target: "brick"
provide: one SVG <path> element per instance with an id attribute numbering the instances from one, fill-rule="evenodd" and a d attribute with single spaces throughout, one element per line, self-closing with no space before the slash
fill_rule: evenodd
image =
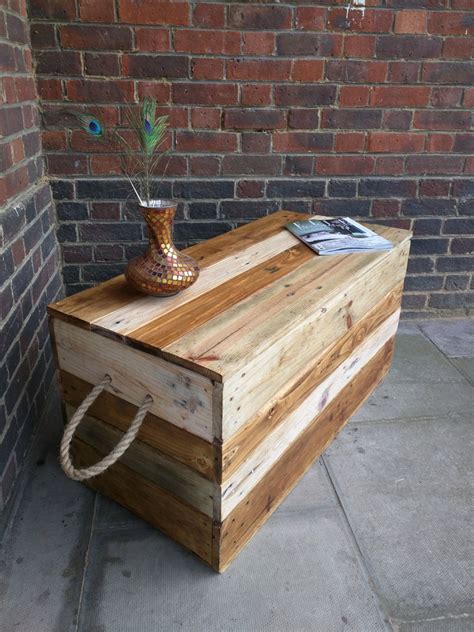
<path id="1" fill-rule="evenodd" d="M 230 5 L 228 12 L 228 26 L 234 28 L 246 28 L 263 30 L 268 29 L 287 29 L 291 27 L 292 23 L 292 14 L 290 9 L 286 7 L 273 6 L 239 5 Z"/>
<path id="2" fill-rule="evenodd" d="M 404 172 L 404 156 L 382 155 L 376 157 L 375 169 L 374 173 L 378 175 L 384 175 L 389 176 L 402 175 Z"/>
<path id="3" fill-rule="evenodd" d="M 57 20 L 59 21 L 68 20 L 73 20 L 77 17 L 76 12 L 76 5 L 75 0 L 48 0 L 48 2 L 44 2 L 44 0 L 30 0 L 29 7 L 30 16 L 34 18 Z"/>
<path id="4" fill-rule="evenodd" d="M 143 24 L 184 26 L 189 25 L 190 21 L 190 7 L 189 2 L 183 2 L 171 0 L 166 1 L 154 0 L 119 0 L 119 15 L 121 22 L 132 24 Z"/>
<path id="5" fill-rule="evenodd" d="M 55 200 L 62 199 L 72 199 L 74 192 L 73 184 L 71 182 L 58 180 L 50 180 L 50 183 L 53 196 Z"/>
<path id="6" fill-rule="evenodd" d="M 402 215 L 410 217 L 427 216 L 440 216 L 453 215 L 455 212 L 455 200 L 413 198 L 411 198 L 403 200 L 401 209 Z"/>
<path id="7" fill-rule="evenodd" d="M 234 182 L 230 180 L 222 180 L 200 181 L 189 180 L 187 181 L 176 181 L 173 186 L 173 195 L 175 198 L 190 199 L 225 199 L 234 197 Z"/>
<path id="8" fill-rule="evenodd" d="M 463 95 L 463 89 L 458 87 L 437 87 L 435 86 L 432 88 L 431 103 L 434 107 L 441 108 L 447 108 L 456 107 L 460 105 Z"/>
<path id="9" fill-rule="evenodd" d="M 313 168 L 314 160 L 312 156 L 286 156 L 284 161 L 283 174 L 286 175 L 291 175 L 308 176 L 313 174 Z"/>
<path id="10" fill-rule="evenodd" d="M 281 170 L 281 158 L 277 156 L 246 155 L 230 155 L 224 156 L 222 163 L 222 174 L 227 175 L 279 175 Z"/>
<path id="11" fill-rule="evenodd" d="M 187 57 L 183 56 L 161 56 L 141 54 L 135 55 L 125 55 L 122 60 L 123 68 L 123 73 L 125 76 L 142 78 L 155 78 L 158 76 L 161 78 L 189 78 L 189 65 Z"/>
<path id="12" fill-rule="evenodd" d="M 286 113 L 278 109 L 231 109 L 224 111 L 223 127 L 228 129 L 251 130 L 257 130 L 280 129 L 286 127 Z"/>
<path id="13" fill-rule="evenodd" d="M 255 32 L 250 31 L 242 33 L 242 52 L 247 55 L 273 55 L 275 48 L 275 33 L 263 31 Z"/>
<path id="14" fill-rule="evenodd" d="M 175 103 L 190 104 L 215 105 L 230 105 L 237 104 L 238 94 L 237 85 L 228 82 L 220 84 L 188 83 L 174 83 L 172 86 L 172 98 Z"/>
<path id="15" fill-rule="evenodd" d="M 407 271 L 410 273 L 428 273 L 434 271 L 434 262 L 432 258 L 424 257 L 417 257 L 415 258 L 410 258 L 408 262 L 408 267 Z"/>
<path id="16" fill-rule="evenodd" d="M 190 203 L 188 206 L 188 211 L 190 219 L 217 219 L 217 205 L 214 203 L 205 202 L 203 203 Z"/>
<path id="17" fill-rule="evenodd" d="M 369 156 L 326 156 L 316 158 L 315 173 L 323 175 L 367 175 L 373 172 L 374 166 L 374 158 Z"/>
<path id="18" fill-rule="evenodd" d="M 36 22 L 31 25 L 30 30 L 31 44 L 34 49 L 51 48 L 56 47 L 55 24 Z"/>
<path id="19" fill-rule="evenodd" d="M 79 52 L 67 51 L 45 51 L 37 54 L 36 59 L 36 71 L 40 74 L 67 75 L 80 75 L 82 71 L 80 56 Z"/>
<path id="20" fill-rule="evenodd" d="M 474 219 L 470 218 L 456 218 L 454 219 L 449 219 L 445 220 L 443 228 L 443 233 L 453 235 L 474 235 Z"/>
<path id="21" fill-rule="evenodd" d="M 325 184 L 324 180 L 313 180 L 294 179 L 290 180 L 273 180 L 268 183 L 266 193 L 268 198 L 275 198 L 290 197 L 288 198 L 320 197 L 324 196 L 325 188 Z"/>
<path id="22" fill-rule="evenodd" d="M 203 176 L 218 175 L 220 170 L 220 162 L 217 157 L 207 156 L 192 156 L 190 159 L 190 170 L 191 174 Z"/>
<path id="23" fill-rule="evenodd" d="M 93 175 L 120 175 L 122 172 L 122 167 L 120 157 L 112 154 L 101 154 L 90 157 L 90 173 Z"/>
<path id="24" fill-rule="evenodd" d="M 239 198 L 258 198 L 263 197 L 264 193 L 265 183 L 259 180 L 240 180 L 237 185 L 237 194 Z"/>
<path id="25" fill-rule="evenodd" d="M 65 263 L 88 263 L 92 258 L 93 249 L 89 246 L 64 245 L 62 249 L 63 257 Z"/>
<path id="26" fill-rule="evenodd" d="M 344 39 L 344 55 L 349 58 L 371 58 L 375 56 L 375 51 L 376 37 L 372 35 L 351 35 L 347 34 Z"/>
<path id="27" fill-rule="evenodd" d="M 391 30 L 393 19 L 393 12 L 391 11 L 374 9 L 368 8 L 363 11 L 356 9 L 348 10 L 344 7 L 329 9 L 328 22 L 328 26 L 330 30 L 339 30 L 355 32 L 362 32 L 385 33 Z"/>
<path id="28" fill-rule="evenodd" d="M 402 297 L 402 309 L 403 311 L 411 309 L 416 310 L 422 311 L 426 304 L 426 296 L 418 294 L 407 294 L 405 293 Z"/>
<path id="29" fill-rule="evenodd" d="M 223 59 L 203 57 L 201 58 L 194 58 L 191 62 L 191 73 L 193 78 L 197 80 L 216 80 L 223 79 L 225 75 L 225 64 Z"/>
<path id="30" fill-rule="evenodd" d="M 275 104 L 284 106 L 287 105 L 293 106 L 314 107 L 320 105 L 330 105 L 335 103 L 336 95 L 336 85 L 308 84 L 302 84 L 298 85 L 276 85 L 274 91 Z"/>
<path id="31" fill-rule="evenodd" d="M 397 61 L 389 63 L 389 66 L 387 78 L 389 83 L 400 83 L 413 84 L 418 83 L 418 80 L 420 72 L 420 62 L 411 62 Z"/>
<path id="32" fill-rule="evenodd" d="M 297 30 L 318 31 L 325 30 L 327 17 L 327 9 L 320 7 L 303 6 L 296 8 L 295 21 Z"/>
<path id="33" fill-rule="evenodd" d="M 2 108 L 2 117 L 0 117 L 0 136 L 4 137 L 15 134 L 22 130 L 23 126 L 23 122 L 20 107 L 9 107 L 7 108 Z"/>
<path id="34" fill-rule="evenodd" d="M 474 293 L 459 294 L 459 293 L 440 293 L 431 295 L 429 302 L 429 306 L 438 309 L 452 310 L 459 309 L 466 309 L 473 306 L 474 302 Z"/>
<path id="35" fill-rule="evenodd" d="M 439 236 L 441 232 L 441 227 L 442 223 L 440 219 L 416 219 L 413 224 L 414 234 L 418 235 L 429 236 Z"/>
<path id="36" fill-rule="evenodd" d="M 372 132 L 369 136 L 368 150 L 375 152 L 404 153 L 419 152 L 423 150 L 425 140 L 423 134 L 409 133 Z"/>
<path id="37" fill-rule="evenodd" d="M 221 204 L 221 216 L 225 219 L 245 219 L 247 220 L 262 217 L 274 211 L 278 210 L 278 203 L 274 201 L 270 201 L 264 200 L 260 201 L 238 200 L 236 201 L 226 201 Z"/>
<path id="38" fill-rule="evenodd" d="M 383 112 L 382 121 L 382 128 L 389 130 L 408 130 L 411 128 L 411 124 L 413 115 L 411 111 L 405 110 L 395 109 L 397 110 L 387 110 Z"/>
<path id="39" fill-rule="evenodd" d="M 121 220 L 120 206 L 118 203 L 102 202 L 94 202 L 90 204 L 90 215 L 91 219 L 104 220 Z"/>
<path id="40" fill-rule="evenodd" d="M 447 11 L 443 12 L 439 11 L 431 11 L 428 16 L 428 32 L 437 35 L 456 35 L 461 36 L 474 35 L 474 15 L 472 13 L 459 13 L 452 11 Z"/>
<path id="41" fill-rule="evenodd" d="M 366 134 L 359 132 L 350 132 L 346 133 L 337 133 L 335 143 L 335 152 L 361 152 L 365 150 L 366 142 Z"/>
<path id="42" fill-rule="evenodd" d="M 283 81 L 289 79 L 291 70 L 291 60 L 246 60 L 238 59 L 227 62 L 227 75 L 228 79 L 259 81 Z"/>
<path id="43" fill-rule="evenodd" d="M 474 38 L 446 38 L 443 44 L 442 57 L 448 59 L 471 59 L 474 55 Z"/>
<path id="44" fill-rule="evenodd" d="M 474 257 L 451 256 L 449 257 L 442 257 L 438 259 L 436 265 L 438 271 L 443 272 L 465 272 L 474 270 Z"/>
<path id="45" fill-rule="evenodd" d="M 166 52 L 170 50 L 170 32 L 168 29 L 154 28 L 136 28 L 135 31 L 137 48 L 139 51 L 162 52 Z"/>
<path id="46" fill-rule="evenodd" d="M 355 181 L 345 180 L 330 180 L 328 184 L 328 196 L 335 198 L 352 198 L 356 197 L 356 193 L 357 185 Z"/>
<path id="47" fill-rule="evenodd" d="M 199 3 L 194 7 L 193 12 L 192 22 L 194 26 L 209 28 L 220 28 L 225 26 L 225 5 L 221 5 L 205 3 Z"/>
<path id="48" fill-rule="evenodd" d="M 0 42 L 0 71 L 16 71 L 16 65 L 14 48 L 10 45 L 2 42 Z"/>
<path id="49" fill-rule="evenodd" d="M 422 110 L 415 112 L 413 124 L 413 128 L 417 129 L 436 130 L 468 130 L 471 123 L 471 113 L 467 111 Z"/>
<path id="50" fill-rule="evenodd" d="M 133 43 L 132 32 L 130 28 L 121 26 L 69 25 L 59 27 L 60 40 L 63 47 L 86 50 L 88 49 L 119 50 L 131 50 Z"/>
<path id="51" fill-rule="evenodd" d="M 273 149 L 275 152 L 290 153 L 304 153 L 331 150 L 333 145 L 333 134 L 329 133 L 289 132 L 275 133 L 273 137 Z"/>
<path id="52" fill-rule="evenodd" d="M 102 0 L 98 3 L 97 0 L 80 0 L 79 7 L 79 11 L 80 19 L 85 22 L 101 22 L 112 23 L 115 21 L 114 8 L 114 0 Z"/>
<path id="53" fill-rule="evenodd" d="M 431 87 L 395 86 L 375 86 L 372 90 L 370 100 L 371 105 L 386 107 L 417 107 L 426 106 L 429 102 Z"/>
<path id="54" fill-rule="evenodd" d="M 445 197 L 449 195 L 449 193 L 451 182 L 448 180 L 437 180 L 432 179 L 428 180 L 421 180 L 419 186 L 419 192 L 420 196 L 433 197 Z"/>
<path id="55" fill-rule="evenodd" d="M 76 184 L 77 190 L 77 200 L 85 199 L 98 200 L 102 199 L 109 200 L 124 200 L 130 197 L 131 189 L 129 183 L 123 180 L 97 180 L 91 179 L 89 180 L 78 180 Z"/>
<path id="56" fill-rule="evenodd" d="M 254 154 L 259 153 L 266 154 L 270 153 L 271 147 L 271 134 L 259 132 L 246 132 L 241 134 L 241 149 L 242 153 Z"/>
<path id="57" fill-rule="evenodd" d="M 449 239 L 421 238 L 413 237 L 411 243 L 411 255 L 445 254 L 448 249 Z"/>
<path id="58" fill-rule="evenodd" d="M 381 59 L 394 59 L 398 58 L 413 59 L 436 58 L 440 56 L 442 47 L 442 39 L 438 37 L 426 37 L 418 35 L 386 35 L 378 37 L 376 45 L 376 56 Z"/>
<path id="59" fill-rule="evenodd" d="M 474 197 L 474 179 L 462 179 L 460 180 L 454 180 L 453 187 L 453 196 L 457 196 L 461 197 L 468 196 Z"/>
<path id="60" fill-rule="evenodd" d="M 216 129 L 220 128 L 221 116 L 221 110 L 217 108 L 210 108 L 196 107 L 191 109 L 191 126 L 195 129 L 203 128 L 204 129 Z"/>
<path id="61" fill-rule="evenodd" d="M 389 199 L 374 199 L 372 203 L 372 213 L 373 217 L 378 218 L 395 218 L 399 217 L 401 204 L 399 200 Z"/>
<path id="62" fill-rule="evenodd" d="M 62 100 L 62 84 L 60 79 L 51 79 L 37 78 L 37 88 L 39 97 L 44 100 Z"/>
<path id="63" fill-rule="evenodd" d="M 417 183 L 413 180 L 403 180 L 396 178 L 398 179 L 375 179 L 361 180 L 359 184 L 359 195 L 366 197 L 401 197 L 412 196 L 416 194 Z"/>
<path id="64" fill-rule="evenodd" d="M 426 33 L 427 27 L 427 11 L 418 10 L 404 10 L 396 12 L 395 17 L 394 31 L 397 33 Z"/>
<path id="65" fill-rule="evenodd" d="M 241 104 L 246 106 L 269 105 L 271 102 L 272 85 L 266 84 L 258 83 L 260 84 L 245 84 L 241 85 Z"/>
<path id="66" fill-rule="evenodd" d="M 236 151 L 237 147 L 237 134 L 226 132 L 201 132 L 197 133 L 193 132 L 183 131 L 176 133 L 176 150 L 182 152 L 208 152 L 213 153 L 220 152 L 220 153 Z"/>
<path id="67" fill-rule="evenodd" d="M 426 140 L 426 152 L 449 152 L 453 149 L 454 143 L 454 137 L 450 134 L 428 134 Z"/>
<path id="68" fill-rule="evenodd" d="M 326 78 L 330 80 L 347 82 L 362 83 L 380 83 L 385 81 L 388 66 L 386 62 L 372 61 L 331 60 L 326 63 Z"/>
<path id="69" fill-rule="evenodd" d="M 324 62 L 320 60 L 294 60 L 291 69 L 291 80 L 296 81 L 303 81 L 310 82 L 322 79 L 324 70 Z"/>
<path id="70" fill-rule="evenodd" d="M 111 77 L 120 75 L 120 69 L 119 56 L 116 54 L 109 54 L 85 53 L 84 58 L 84 66 L 86 74 L 91 75 Z"/>
<path id="71" fill-rule="evenodd" d="M 470 156 L 468 156 L 465 161 L 464 172 L 466 174 L 474 174 L 474 157 Z"/>
<path id="72" fill-rule="evenodd" d="M 469 285 L 469 280 L 470 280 L 469 276 L 465 275 L 448 275 L 446 278 L 444 288 L 449 291 L 463 291 L 467 289 Z M 474 243 L 473 245 L 473 252 L 474 250 Z"/>
<path id="73" fill-rule="evenodd" d="M 368 217 L 370 213 L 370 202 L 365 200 L 346 199 L 343 203 L 344 215 L 352 217 Z M 341 201 L 336 199 L 318 199 L 313 201 L 313 207 L 314 213 L 326 215 L 339 215 L 341 212 Z"/>
<path id="74" fill-rule="evenodd" d="M 404 290 L 409 291 L 429 291 L 442 290 L 444 283 L 444 277 L 442 276 L 426 275 L 428 276 L 407 276 L 405 280 L 404 286 Z"/>
<path id="75" fill-rule="evenodd" d="M 433 62 L 423 64 L 422 73 L 422 81 L 437 84 L 461 84 L 472 85 L 474 78 L 474 71 L 471 62 Z"/>
<path id="76" fill-rule="evenodd" d="M 291 129 L 316 129 L 319 125 L 319 110 L 315 108 L 302 108 L 300 109 L 290 109 L 288 116 L 288 127 Z"/>
<path id="77" fill-rule="evenodd" d="M 454 254 L 459 255 L 474 254 L 474 238 L 454 238 L 451 243 L 451 252 Z"/>
<path id="78" fill-rule="evenodd" d="M 281 33 L 277 34 L 277 51 L 278 55 L 295 56 L 336 57 L 341 56 L 343 47 L 343 36 L 336 34 L 316 34 L 304 32 L 297 32 L 295 33 Z"/>
<path id="79" fill-rule="evenodd" d="M 345 107 L 362 107 L 368 105 L 370 90 L 369 86 L 341 86 L 339 90 L 339 105 Z"/>
<path id="80" fill-rule="evenodd" d="M 213 31 L 211 37 L 208 30 L 198 30 L 194 29 L 190 30 L 184 29 L 175 31 L 174 38 L 174 49 L 178 52 L 205 54 L 215 54 L 236 55 L 240 53 L 240 33 L 237 31 Z"/>
<path id="81" fill-rule="evenodd" d="M 170 83 L 166 82 L 148 81 L 139 81 L 138 84 L 138 93 L 140 98 L 147 96 L 153 97 L 160 103 L 165 103 L 170 101 L 171 97 L 171 87 Z"/>
<path id="82" fill-rule="evenodd" d="M 336 110 L 324 110 L 322 116 L 321 127 L 335 129 L 369 129 L 380 128 L 382 116 L 381 110 L 359 109 L 355 110 L 347 109 L 340 109 Z"/>

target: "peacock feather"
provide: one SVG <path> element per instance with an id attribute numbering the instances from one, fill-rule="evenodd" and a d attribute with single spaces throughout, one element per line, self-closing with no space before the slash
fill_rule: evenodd
<path id="1" fill-rule="evenodd" d="M 86 113 L 77 113 L 76 116 L 80 124 L 82 129 L 87 133 L 96 138 L 103 137 L 105 130 L 103 125 L 98 118 Z"/>

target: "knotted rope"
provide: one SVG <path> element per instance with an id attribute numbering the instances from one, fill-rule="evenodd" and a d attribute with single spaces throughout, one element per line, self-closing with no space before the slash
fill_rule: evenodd
<path id="1" fill-rule="evenodd" d="M 106 374 L 100 383 L 95 386 L 77 409 L 65 428 L 60 447 L 60 460 L 62 468 L 66 475 L 72 479 L 77 481 L 86 480 L 102 473 L 117 461 L 125 452 L 134 440 L 148 411 L 153 403 L 153 398 L 149 395 L 147 395 L 138 410 L 129 428 L 111 452 L 99 462 L 89 467 L 81 469 L 76 469 L 73 465 L 70 456 L 70 446 L 75 432 L 87 411 L 100 394 L 111 382 L 113 378 Z"/>

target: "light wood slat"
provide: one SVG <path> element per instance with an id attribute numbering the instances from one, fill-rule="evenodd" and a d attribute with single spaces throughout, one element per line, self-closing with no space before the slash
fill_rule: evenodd
<path id="1" fill-rule="evenodd" d="M 164 360 L 130 348 L 119 342 L 80 328 L 59 319 L 54 319 L 54 330 L 59 368 L 92 384 L 98 384 L 107 372 L 112 378 L 112 384 L 105 389 L 138 407 L 149 393 L 154 400 L 150 410 L 154 414 L 177 426 L 210 442 L 213 440 L 212 413 L 213 386 L 211 381 L 205 377 L 169 363 Z"/>
<path id="2" fill-rule="evenodd" d="M 140 441 L 191 468 L 210 480 L 214 479 L 214 445 L 148 412 L 144 420 L 137 436 Z M 138 409 L 137 407 L 111 393 L 104 391 L 92 405 L 89 410 L 91 416 L 111 424 L 123 432 L 127 430 Z M 93 385 L 64 371 L 60 371 L 62 394 L 64 401 L 74 407 L 78 407 L 91 390 Z"/>
<path id="3" fill-rule="evenodd" d="M 122 274 L 93 288 L 88 289 L 59 301 L 49 306 L 49 313 L 59 318 L 72 320 L 80 326 L 88 327 L 93 323 L 113 314 L 120 320 L 120 311 L 124 309 L 128 311 L 129 306 L 137 301 L 141 304 L 144 298 L 149 298 L 145 303 L 150 310 L 150 304 L 154 303 L 158 305 L 163 301 L 174 308 L 181 304 L 182 295 L 159 299 L 146 297 L 128 286 Z M 218 263 L 218 262 L 279 233 L 285 224 L 295 219 L 306 217 L 294 212 L 281 211 L 273 214 L 214 238 L 195 245 L 184 251 L 198 260 L 201 270 Z"/>
<path id="4" fill-rule="evenodd" d="M 213 517 L 213 503 L 214 487 L 213 483 L 180 463 L 171 459 L 135 438 L 133 443 L 120 459 L 121 463 L 146 478 L 156 483 L 161 487 L 194 507 L 211 518 Z M 124 434 L 109 425 L 89 415 L 85 415 L 75 435 L 100 452 L 110 453 Z M 76 409 L 69 405 L 65 405 L 68 419 L 72 417 Z"/>
<path id="5" fill-rule="evenodd" d="M 319 412 L 335 398 L 341 390 L 354 379 L 355 375 L 367 364 L 396 332 L 400 313 L 398 309 L 374 332 L 360 344 L 350 356 L 345 360 L 327 377 L 319 384 L 303 402 L 286 417 L 285 421 L 269 434 L 245 460 L 240 466 L 223 484 L 221 494 L 221 518 L 225 519 L 229 514 L 248 494 L 251 490 L 272 467 L 289 447 L 305 430 L 314 418 L 315 411 Z"/>
<path id="6" fill-rule="evenodd" d="M 227 481 L 230 477 L 241 464 L 243 460 L 251 454 L 279 424 L 285 420 L 286 415 L 297 407 L 319 383 L 332 373 L 337 367 L 353 353 L 358 345 L 373 332 L 392 314 L 400 307 L 403 284 L 399 284 L 396 288 L 387 295 L 372 310 L 335 342 L 324 350 L 311 365 L 309 369 L 305 368 L 302 373 L 297 375 L 267 402 L 264 408 L 243 427 L 227 441 L 222 446 L 220 469 L 220 482 Z"/>
<path id="7" fill-rule="evenodd" d="M 263 288 L 279 279 L 314 257 L 310 249 L 302 243 L 283 252 L 206 293 L 194 299 L 181 307 L 155 319 L 130 334 L 133 339 L 153 348 L 162 348 L 170 344 L 240 301 L 250 296 L 256 291 Z"/>
<path id="8" fill-rule="evenodd" d="M 93 489 L 111 498 L 162 531 L 209 563 L 212 562 L 211 548 L 212 530 L 212 520 L 207 516 L 163 489 L 160 486 L 120 463 L 116 463 L 101 475 L 88 480 L 86 484 Z M 83 467 L 91 465 L 101 459 L 105 455 L 76 437 L 72 444 L 74 462 Z"/>
<path id="9" fill-rule="evenodd" d="M 125 306 L 93 321 L 93 326 L 123 336 L 130 334 L 150 321 L 175 310 L 218 286 L 280 253 L 298 244 L 297 238 L 287 231 L 280 231 L 279 233 L 230 255 L 201 270 L 198 280 L 186 290 L 174 296 L 158 298 L 144 295 Z"/>
<path id="10" fill-rule="evenodd" d="M 256 532 L 277 508 L 287 495 L 294 487 L 316 459 L 320 456 L 349 419 L 364 402 L 387 372 L 392 359 L 394 344 L 394 339 L 388 342 L 323 411 L 316 416 L 313 422 L 307 429 L 289 448 L 282 457 L 254 488 L 242 503 L 237 506 L 221 525 L 214 525 L 212 564 L 217 571 L 223 572 Z"/>
<path id="11" fill-rule="evenodd" d="M 216 372 L 220 371 L 224 382 L 223 405 L 222 440 L 227 440 L 286 383 L 326 347 L 342 335 L 384 297 L 393 286 L 404 279 L 409 243 L 387 253 L 384 257 L 371 255 L 363 274 L 357 272 L 357 255 L 342 265 L 335 264 L 319 275 L 308 263 L 285 277 L 283 282 L 269 286 L 164 349 L 168 357 L 202 364 Z M 347 285 L 347 278 L 355 279 L 349 291 Z M 315 284 L 321 288 L 319 301 Z M 286 298 L 285 293 L 291 293 L 291 302 Z"/>

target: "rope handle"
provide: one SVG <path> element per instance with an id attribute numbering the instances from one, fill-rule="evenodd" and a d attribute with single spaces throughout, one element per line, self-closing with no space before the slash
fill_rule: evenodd
<path id="1" fill-rule="evenodd" d="M 94 386 L 77 409 L 65 428 L 60 447 L 60 461 L 63 470 L 68 477 L 74 480 L 80 481 L 89 479 L 104 472 L 122 456 L 134 440 L 148 411 L 153 403 L 153 398 L 148 394 L 139 408 L 129 428 L 111 452 L 96 464 L 86 468 L 76 469 L 73 465 L 70 456 L 70 447 L 75 432 L 87 411 L 100 394 L 112 381 L 111 375 L 106 374 L 100 383 Z"/>

